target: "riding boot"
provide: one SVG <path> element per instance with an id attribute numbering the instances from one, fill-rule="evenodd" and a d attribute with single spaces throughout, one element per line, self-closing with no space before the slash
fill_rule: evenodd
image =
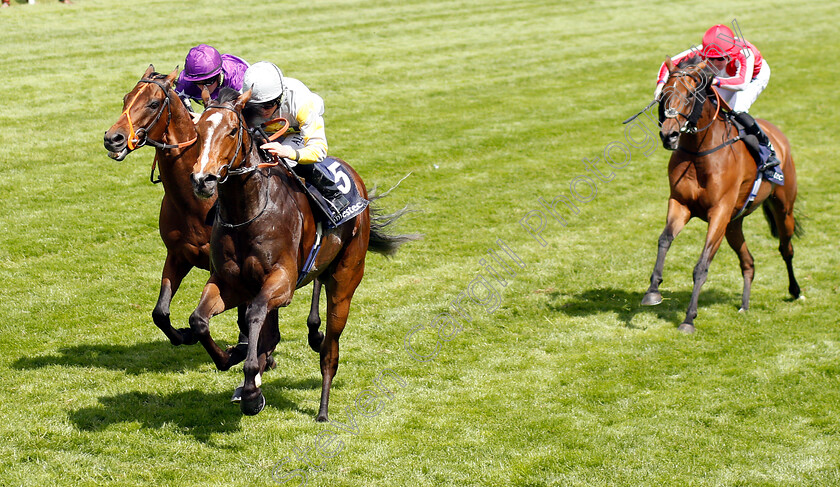
<path id="1" fill-rule="evenodd" d="M 760 161 L 758 171 L 762 172 L 767 169 L 780 165 L 780 162 L 776 155 L 775 151 L 769 138 L 752 116 L 745 112 L 740 112 L 735 115 L 735 119 L 745 127 L 744 129 L 747 134 L 755 136 L 759 144 L 759 155 Z"/>

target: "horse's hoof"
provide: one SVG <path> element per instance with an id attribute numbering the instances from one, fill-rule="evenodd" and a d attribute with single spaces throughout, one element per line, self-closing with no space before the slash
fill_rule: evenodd
<path id="1" fill-rule="evenodd" d="M 741 307 L 738 312 L 741 313 L 746 313 L 748 310 L 748 308 Z"/>
<path id="2" fill-rule="evenodd" d="M 272 354 L 269 354 L 266 359 L 266 363 L 265 370 L 272 370 L 276 368 L 276 362 Z"/>
<path id="3" fill-rule="evenodd" d="M 642 300 L 641 305 L 646 306 L 652 306 L 660 304 L 663 300 L 662 295 L 658 292 L 649 292 L 651 293 L 646 293 Z"/>
<path id="4" fill-rule="evenodd" d="M 242 396 L 243 386 L 242 388 L 241 386 L 236 388 L 231 398 L 231 402 L 233 403 L 237 403 L 241 402 Z"/>
<path id="5" fill-rule="evenodd" d="M 251 416 L 256 415 L 264 409 L 266 402 L 263 394 L 259 391 L 257 398 L 251 401 L 243 400 L 240 403 L 240 408 L 242 413 L 246 415 Z"/>
<path id="6" fill-rule="evenodd" d="M 329 421 L 326 413 L 322 414 L 319 414 L 316 418 L 316 422 L 321 422 L 319 423 L 327 422 Z"/>
<path id="7" fill-rule="evenodd" d="M 682 323 L 678 328 L 679 331 L 688 334 L 694 334 L 696 331 L 695 327 L 691 324 L 687 323 Z"/>

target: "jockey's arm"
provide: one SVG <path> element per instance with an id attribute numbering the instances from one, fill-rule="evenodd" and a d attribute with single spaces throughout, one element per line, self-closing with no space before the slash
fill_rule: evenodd
<path id="1" fill-rule="evenodd" d="M 325 133 L 324 121 L 321 109 L 311 104 L 305 104 L 298 112 L 295 117 L 300 127 L 300 133 L 303 138 L 304 143 L 303 147 L 296 149 L 290 146 L 281 144 L 277 142 L 273 142 L 262 145 L 261 147 L 276 156 L 289 159 L 301 164 L 311 164 L 322 161 L 326 157 L 328 148 Z"/>
<path id="2" fill-rule="evenodd" d="M 654 95 L 654 99 L 658 98 L 663 88 L 663 87 L 669 76 L 669 71 L 665 62 L 663 62 L 660 67 L 657 78 L 657 83 Z M 688 49 L 670 58 L 675 66 L 685 59 L 698 54 L 701 46 L 697 46 Z"/>
<path id="3" fill-rule="evenodd" d="M 325 126 L 322 114 L 324 110 L 313 103 L 307 103 L 299 109 L 296 118 L 299 124 L 301 134 L 304 140 L 304 147 L 298 150 L 298 157 L 297 162 L 303 164 L 311 164 L 321 161 L 326 157 L 328 148 L 325 132 Z"/>
<path id="4" fill-rule="evenodd" d="M 752 74 L 754 70 L 755 57 L 750 51 L 749 55 L 744 55 L 743 51 L 738 51 L 733 61 L 731 61 L 736 63 L 737 69 L 735 75 L 728 77 L 715 77 L 713 84 L 727 90 L 734 91 L 740 91 L 746 89 L 752 80 Z"/>

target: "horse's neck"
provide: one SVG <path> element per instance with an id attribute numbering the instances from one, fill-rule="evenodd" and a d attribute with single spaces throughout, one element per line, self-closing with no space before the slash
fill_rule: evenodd
<path id="1" fill-rule="evenodd" d="M 196 199 L 193 193 L 190 178 L 191 173 L 198 156 L 198 144 L 194 143 L 186 147 L 171 149 L 156 149 L 156 156 L 162 182 L 166 192 L 172 196 L 180 196 L 179 198 L 185 205 L 192 205 Z M 170 99 L 171 119 L 162 138 L 164 144 L 175 145 L 195 140 L 197 135 L 191 116 L 175 93 L 170 91 L 169 95 Z"/>
<path id="2" fill-rule="evenodd" d="M 265 198 L 276 195 L 269 195 L 269 188 L 265 186 L 271 184 L 271 178 L 263 174 L 258 169 L 248 173 L 228 176 L 226 181 L 217 187 L 219 210 L 223 221 L 234 224 L 250 220 L 260 213 L 266 206 Z M 261 162 L 255 146 L 251 146 L 248 159 L 248 167 L 253 167 Z"/>
<path id="3" fill-rule="evenodd" d="M 726 122 L 718 117 L 719 111 L 715 105 L 711 100 L 712 94 L 709 94 L 707 99 L 705 100 L 701 115 L 696 125 L 699 130 L 693 133 L 685 133 L 680 136 L 680 146 L 687 150 L 695 152 L 702 152 L 713 148 L 728 140 L 729 128 Z"/>

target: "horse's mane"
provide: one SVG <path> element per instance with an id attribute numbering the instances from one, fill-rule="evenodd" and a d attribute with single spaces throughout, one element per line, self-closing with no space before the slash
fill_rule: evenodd
<path id="1" fill-rule="evenodd" d="M 156 72 L 152 72 L 150 76 L 146 79 L 157 80 L 162 80 L 168 77 L 166 76 L 168 75 L 160 73 Z"/>
<path id="2" fill-rule="evenodd" d="M 681 69 L 699 65 L 704 59 L 699 55 L 693 55 L 682 60 L 678 63 L 676 67 Z"/>
<path id="3" fill-rule="evenodd" d="M 220 92 L 216 102 L 221 103 L 227 103 L 236 100 L 240 95 L 239 91 L 229 87 L 224 87 L 220 89 Z"/>
<path id="4" fill-rule="evenodd" d="M 675 68 L 688 70 L 691 68 L 695 68 L 705 61 L 700 55 L 694 55 L 680 61 Z M 694 72 L 702 74 L 702 79 L 707 80 L 704 84 L 703 88 L 706 89 L 714 76 L 718 74 L 714 67 L 710 63 L 706 63 L 701 70 L 693 69 Z"/>

